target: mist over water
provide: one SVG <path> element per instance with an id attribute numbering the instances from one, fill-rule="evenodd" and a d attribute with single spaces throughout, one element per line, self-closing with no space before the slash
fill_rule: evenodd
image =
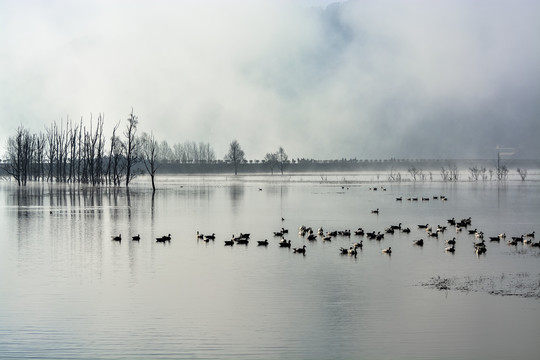
<path id="1" fill-rule="evenodd" d="M 540 108 L 539 1 L 325 1 L 321 0 L 137 1 L 0 1 L 0 158 L 6 159 L 7 140 L 19 126 L 36 135 L 55 122 L 64 130 L 70 122 L 88 130 L 103 118 L 105 147 L 117 123 L 119 137 L 130 111 L 139 118 L 137 136 L 145 132 L 171 144 L 209 144 L 220 161 L 236 138 L 248 159 L 257 161 L 282 146 L 291 159 L 482 159 L 490 170 L 500 152 L 511 172 L 505 181 L 468 181 L 464 172 L 458 181 L 434 181 L 387 181 L 391 175 L 384 166 L 369 172 L 320 174 L 159 176 L 155 195 L 147 177 L 140 177 L 127 189 L 32 182 L 23 188 L 8 180 L 0 183 L 0 359 L 277 359 L 536 359 L 540 353 L 539 248 L 523 241 L 509 247 L 507 240 L 540 230 L 540 185 L 538 170 L 531 170 L 525 182 L 515 172 L 519 160 L 539 160 Z M 328 231 L 357 230 L 380 232 L 399 224 L 411 232 L 396 231 L 379 241 L 353 235 L 310 241 L 297 234 L 300 225 Z M 473 244 L 479 240 L 467 232 L 475 228 L 485 234 L 487 253 L 476 255 Z M 428 237 L 420 225 L 449 226 L 439 237 Z M 225 240 L 250 232 L 250 244 L 225 246 Z M 472 218 L 472 224 L 460 233 L 446 220 Z M 292 248 L 282 248 L 273 233 L 285 229 Z M 360 239 L 364 244 L 355 257 L 339 253 Z M 456 238 L 455 253 L 445 252 L 446 240 Z M 197 232 L 216 235 L 216 240 L 196 239 Z M 486 241 L 504 232 L 508 238 Z M 306 245 L 305 256 L 293 251 Z M 413 241 L 423 238 L 424 246 L 413 245 Z M 256 246 L 266 238 L 269 246 Z"/>
<path id="2" fill-rule="evenodd" d="M 507 246 L 506 241 L 490 242 L 488 237 L 504 232 L 510 237 L 539 230 L 540 194 L 537 181 L 477 182 L 444 183 L 438 182 L 396 183 L 378 182 L 373 174 L 332 174 L 323 182 L 319 175 L 304 174 L 299 176 L 187 176 L 161 177 L 154 197 L 143 177 L 127 189 L 70 187 L 61 185 L 32 184 L 23 190 L 7 182 L 0 183 L 0 227 L 5 230 L 0 243 L 0 332 L 0 358 L 93 358 L 104 359 L 153 358 L 338 359 L 361 358 L 501 359 L 511 357 L 534 359 L 538 353 L 539 309 L 538 276 L 539 249 L 526 244 Z M 328 242 L 319 238 L 313 243 L 297 234 L 301 224 L 326 231 L 363 228 L 367 231 L 381 231 L 399 223 L 411 229 L 411 233 L 396 232 L 379 241 L 353 236 L 337 236 Z M 472 217 L 471 227 L 485 232 L 488 252 L 478 257 L 472 243 L 479 240 L 465 231 L 458 233 L 445 220 Z M 293 248 L 306 245 L 306 256 L 278 246 L 279 238 L 272 233 L 286 227 Z M 447 225 L 449 229 L 438 238 L 428 238 L 418 224 Z M 339 249 L 362 239 L 363 247 L 356 257 L 339 254 Z M 452 280 L 449 289 L 442 291 L 423 285 L 435 277 Z M 249 245 L 224 246 L 224 241 L 243 233 L 251 233 Z M 445 240 L 456 237 L 456 253 L 445 253 Z M 216 241 L 196 240 L 196 232 L 216 235 Z M 171 243 L 156 243 L 156 238 L 171 233 Z M 411 241 L 423 237 L 424 247 L 414 246 Z M 257 246 L 257 240 L 269 239 L 268 247 Z M 414 196 L 430 198 L 424 201 L 407 201 Z M 393 251 L 391 257 L 380 252 L 390 246 Z M 139 234 L 142 240 L 135 242 L 130 237 Z M 432 199 L 444 194 L 449 200 Z M 122 242 L 111 240 L 121 233 Z M 370 212 L 379 207 L 379 216 Z"/>
<path id="3" fill-rule="evenodd" d="M 210 143 L 222 159 L 231 140 L 238 139 L 249 159 L 258 159 L 282 145 L 291 157 L 327 159 L 354 158 L 493 158 L 497 146 L 514 149 L 518 158 L 538 158 L 540 49 L 537 41 L 539 4 L 534 0 L 474 2 L 461 0 L 449 2 L 417 1 L 245 1 L 124 1 L 106 2 L 95 0 L 75 5 L 61 1 L 42 3 L 23 1 L 0 3 L 0 20 L 5 30 L 0 34 L 2 78 L 3 86 L 0 90 L 0 145 L 20 123 L 37 132 L 52 121 L 81 121 L 89 127 L 91 115 L 105 114 L 106 134 L 133 109 L 140 119 L 140 131 L 153 132 L 157 139 L 172 143 L 190 141 Z"/>

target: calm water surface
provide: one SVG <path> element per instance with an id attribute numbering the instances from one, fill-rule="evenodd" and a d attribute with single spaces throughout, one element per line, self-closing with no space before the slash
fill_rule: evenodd
<path id="1" fill-rule="evenodd" d="M 522 294 L 522 286 L 540 281 L 540 250 L 527 245 L 509 246 L 504 242 L 489 243 L 486 255 L 476 256 L 473 246 L 474 236 L 450 228 L 438 239 L 429 239 L 417 224 L 447 225 L 446 219 L 472 217 L 472 226 L 490 236 L 505 232 L 509 237 L 540 230 L 540 183 L 511 181 L 499 187 L 495 182 L 446 184 L 438 182 L 383 184 L 387 191 L 373 191 L 374 182 L 355 182 L 336 176 L 336 181 L 319 182 L 318 176 L 292 177 L 189 177 L 161 178 L 160 189 L 153 197 L 144 178 L 134 184 L 128 194 L 125 189 L 86 189 L 38 184 L 20 190 L 11 182 L 0 183 L 0 349 L 1 359 L 175 359 L 186 358 L 209 359 L 359 359 L 537 359 L 540 347 L 537 340 L 540 329 L 540 303 L 537 289 L 530 297 L 490 295 L 487 291 L 500 289 Z M 412 229 L 410 234 L 396 232 L 381 241 L 363 239 L 364 247 L 357 257 L 341 256 L 338 250 L 361 238 L 337 236 L 330 242 L 309 242 L 297 235 L 300 224 L 326 230 L 364 229 L 379 231 L 399 223 Z M 484 282 L 480 291 L 442 291 L 421 285 L 435 276 Z M 279 247 L 272 233 L 286 227 L 293 247 L 307 246 L 306 257 Z M 249 245 L 224 246 L 224 241 L 242 232 L 252 234 Z M 456 236 L 456 254 L 444 253 L 445 240 Z M 195 233 L 216 234 L 215 242 L 197 241 Z M 171 233 L 171 243 L 157 243 L 154 238 Z M 430 201 L 406 201 L 409 196 L 430 197 Z M 412 246 L 412 240 L 424 237 L 424 247 Z M 256 240 L 269 239 L 269 247 L 258 247 Z M 394 250 L 391 256 L 380 253 L 388 245 Z M 433 195 L 446 195 L 449 201 L 433 200 Z M 123 242 L 113 242 L 110 236 L 122 234 Z M 135 234 L 141 235 L 140 243 L 129 240 Z M 379 207 L 379 216 L 370 212 Z"/>

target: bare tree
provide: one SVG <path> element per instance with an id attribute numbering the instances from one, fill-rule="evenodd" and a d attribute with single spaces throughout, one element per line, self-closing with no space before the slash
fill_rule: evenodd
<path id="1" fill-rule="evenodd" d="M 237 140 L 236 139 L 231 142 L 229 147 L 229 151 L 225 157 L 225 160 L 230 162 L 233 164 L 234 168 L 235 175 L 237 175 L 238 169 L 239 164 L 245 159 L 245 154 Z"/>
<path id="2" fill-rule="evenodd" d="M 43 133 L 38 133 L 40 134 L 34 135 L 35 153 L 35 158 L 34 156 L 35 161 L 33 170 L 35 179 L 43 181 L 45 172 L 44 167 L 44 158 L 46 141 Z"/>
<path id="3" fill-rule="evenodd" d="M 2 168 L 16 180 L 19 186 L 25 186 L 28 180 L 39 179 L 42 165 L 43 154 L 39 152 L 44 144 L 43 136 L 30 133 L 28 129 L 24 128 L 22 125 L 17 128 L 14 136 L 7 139 L 7 149 L 6 160 Z"/>
<path id="4" fill-rule="evenodd" d="M 155 184 L 155 175 L 159 167 L 158 158 L 159 160 L 159 151 L 161 147 L 155 139 L 152 133 L 148 134 L 144 132 L 141 137 L 141 156 L 145 167 L 147 171 L 151 178 L 153 193 L 156 189 Z"/>
<path id="5" fill-rule="evenodd" d="M 422 170 L 417 168 L 414 166 L 413 166 L 409 168 L 408 171 L 412 177 L 413 181 L 416 181 L 418 176 L 422 176 Z"/>
<path id="6" fill-rule="evenodd" d="M 401 177 L 401 173 L 399 172 L 395 172 L 395 170 L 392 166 L 388 179 L 388 181 L 393 182 L 401 182 L 402 178 Z"/>
<path id="7" fill-rule="evenodd" d="M 448 168 L 442 167 L 441 170 L 441 177 L 443 181 L 458 181 L 458 173 L 457 166 L 455 165 L 449 165 Z"/>
<path id="8" fill-rule="evenodd" d="M 469 170 L 471 176 L 470 179 L 476 181 L 478 181 L 478 179 L 480 175 L 480 169 L 478 167 L 474 166 L 475 167 L 470 167 Z"/>
<path id="9" fill-rule="evenodd" d="M 178 162 L 184 163 L 186 159 L 185 155 L 184 146 L 182 145 L 183 144 L 177 143 L 173 145 L 173 153 L 174 155 L 173 159 Z"/>
<path id="10" fill-rule="evenodd" d="M 486 167 L 483 167 L 479 169 L 480 177 L 483 180 L 481 181 L 486 181 L 488 178 L 487 170 Z"/>
<path id="11" fill-rule="evenodd" d="M 216 159 L 215 153 L 210 144 L 202 142 L 197 143 L 192 141 L 187 142 L 174 144 L 171 151 L 169 152 L 170 160 L 182 163 L 209 163 L 215 161 Z M 163 145 L 164 141 L 160 144 Z M 162 154 L 162 156 L 166 156 Z"/>
<path id="12" fill-rule="evenodd" d="M 508 176 L 508 172 L 509 172 L 506 166 L 504 165 L 500 166 L 499 166 L 497 170 L 497 176 L 498 180 L 506 180 Z"/>
<path id="13" fill-rule="evenodd" d="M 215 154 L 212 148 L 209 143 L 199 142 L 198 147 L 199 158 L 199 162 L 209 163 L 215 160 Z"/>
<path id="14" fill-rule="evenodd" d="M 84 127 L 84 142 L 78 146 L 83 146 L 83 159 L 77 159 L 83 162 L 83 167 L 82 182 L 91 184 L 94 186 L 102 182 L 103 164 L 104 141 L 103 130 L 103 118 L 101 114 L 99 114 L 95 130 L 93 128 L 93 122 L 91 118 L 90 127 L 88 131 Z"/>
<path id="15" fill-rule="evenodd" d="M 28 130 L 21 125 L 17 128 L 14 136 L 7 139 L 7 163 L 3 165 L 4 170 L 16 180 L 19 186 L 26 185 L 25 176 L 25 162 L 24 145 L 29 135 Z"/>
<path id="16" fill-rule="evenodd" d="M 77 141 L 77 147 L 76 166 L 77 182 L 82 182 L 82 176 L 84 165 L 83 167 L 84 155 L 83 128 L 84 130 L 82 118 L 81 119 L 78 132 L 78 134 L 74 139 L 74 141 Z"/>
<path id="17" fill-rule="evenodd" d="M 451 167 L 450 168 L 450 180 L 452 181 L 456 181 L 456 183 L 459 179 L 459 172 L 457 166 L 455 164 Z"/>
<path id="18" fill-rule="evenodd" d="M 55 139 L 57 130 L 57 128 L 55 121 L 49 128 L 45 127 L 46 132 L 47 150 L 47 158 L 48 166 L 47 181 L 53 181 L 54 167 L 56 160 L 57 153 L 56 152 L 56 143 Z"/>
<path id="19" fill-rule="evenodd" d="M 97 124 L 94 136 L 95 152 L 95 163 L 93 181 L 93 185 L 103 183 L 103 177 L 104 167 L 103 162 L 105 142 L 105 138 L 103 134 L 103 130 L 104 120 L 103 115 L 100 114 L 98 117 L 98 124 Z"/>
<path id="20" fill-rule="evenodd" d="M 517 168 L 517 171 L 520 176 L 523 182 L 524 180 L 525 182 L 525 179 L 527 175 L 527 169 L 523 169 Z"/>
<path id="21" fill-rule="evenodd" d="M 288 156 L 285 152 L 283 148 L 280 146 L 278 150 L 277 155 L 278 160 L 281 173 L 283 175 L 284 170 L 287 165 L 288 161 Z"/>
<path id="22" fill-rule="evenodd" d="M 159 161 L 162 162 L 169 162 L 173 160 L 174 158 L 174 153 L 173 151 L 166 140 L 164 140 L 158 145 L 160 149 L 156 149 L 156 154 L 160 155 L 159 156 Z"/>
<path id="23" fill-rule="evenodd" d="M 77 166 L 76 166 L 78 162 L 77 153 L 78 146 L 79 144 L 77 140 L 78 138 L 79 127 L 77 124 L 75 127 L 71 126 L 68 134 L 69 152 L 70 163 L 69 164 L 69 170 L 68 181 L 72 182 L 76 182 L 80 180 L 78 176 L 77 170 Z M 82 118 L 81 123 L 82 125 Z"/>
<path id="24" fill-rule="evenodd" d="M 124 134 L 126 138 L 125 149 L 125 160 L 126 180 L 125 184 L 127 188 L 130 183 L 136 175 L 133 170 L 133 168 L 139 160 L 138 150 L 138 140 L 136 136 L 137 127 L 138 123 L 138 117 L 134 114 L 133 108 L 127 119 L 128 123 L 124 131 Z"/>
<path id="25" fill-rule="evenodd" d="M 114 128 L 110 140 L 110 148 L 109 152 L 107 169 L 106 174 L 107 172 L 108 185 L 112 184 L 115 186 L 121 185 L 120 184 L 121 177 L 119 169 L 120 165 L 120 160 L 123 153 L 123 148 L 122 143 L 120 139 L 116 134 L 116 132 L 120 124 L 121 123 L 117 123 Z"/>
<path id="26" fill-rule="evenodd" d="M 272 176 L 274 172 L 274 168 L 277 166 L 278 162 L 278 157 L 277 153 L 267 153 L 265 156 L 264 161 L 266 165 L 266 166 L 270 169 Z"/>
<path id="27" fill-rule="evenodd" d="M 61 181 L 66 182 L 66 176 L 67 152 L 68 145 L 67 140 L 67 136 L 64 130 L 63 123 L 60 124 L 60 128 L 57 127 L 55 122 L 54 131 L 54 138 L 56 154 L 55 158 L 56 162 L 56 167 L 55 165 L 56 173 L 56 181 L 59 182 Z"/>
<path id="28" fill-rule="evenodd" d="M 187 161 L 193 163 L 197 163 L 199 160 L 199 153 L 198 148 L 196 142 L 192 141 L 191 142 L 187 142 L 184 144 L 184 148 L 186 152 Z"/>
<path id="29" fill-rule="evenodd" d="M 441 177 L 444 182 L 450 181 L 450 170 L 445 168 L 444 165 L 441 169 Z"/>

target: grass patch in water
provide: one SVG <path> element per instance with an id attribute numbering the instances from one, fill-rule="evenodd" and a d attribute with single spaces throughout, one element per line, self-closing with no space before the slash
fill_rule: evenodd
<path id="1" fill-rule="evenodd" d="M 522 272 L 523 273 L 509 274 L 502 273 L 500 276 L 490 276 L 482 275 L 474 277 L 467 276 L 462 278 L 458 277 L 445 277 L 437 276 L 433 277 L 428 281 L 420 284 L 423 286 L 435 289 L 448 291 L 453 290 L 464 292 L 484 292 L 492 295 L 509 296 L 514 296 L 528 298 L 534 298 L 540 300 L 540 273 L 536 275 L 531 275 L 530 273 Z"/>

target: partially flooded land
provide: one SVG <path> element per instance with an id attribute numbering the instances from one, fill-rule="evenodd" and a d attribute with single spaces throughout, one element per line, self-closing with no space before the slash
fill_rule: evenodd
<path id="1" fill-rule="evenodd" d="M 540 299 L 540 273 L 536 274 L 532 274 L 528 273 L 507 274 L 503 273 L 499 276 L 487 276 L 483 275 L 479 276 L 452 277 L 450 278 L 437 276 L 430 279 L 426 282 L 421 285 L 440 290 L 448 291 L 455 290 L 465 292 L 484 292 L 493 295 L 508 296 L 512 296 L 528 298 Z"/>
<path id="2" fill-rule="evenodd" d="M 297 174 L 284 176 L 250 175 L 199 175 L 159 177 L 154 195 L 146 178 L 138 178 L 129 189 L 36 184 L 20 188 L 9 182 L 0 183 L 0 226 L 5 234 L 0 240 L 0 324 L 0 358 L 25 358 L 122 359 L 135 358 L 344 359 L 357 358 L 504 359 L 512 357 L 535 360 L 540 349 L 536 340 L 540 325 L 540 251 L 536 234 L 540 229 L 540 184 L 532 171 L 527 181 L 387 182 L 389 173 L 368 172 L 364 173 Z M 280 247 L 282 238 L 291 245 Z"/>

